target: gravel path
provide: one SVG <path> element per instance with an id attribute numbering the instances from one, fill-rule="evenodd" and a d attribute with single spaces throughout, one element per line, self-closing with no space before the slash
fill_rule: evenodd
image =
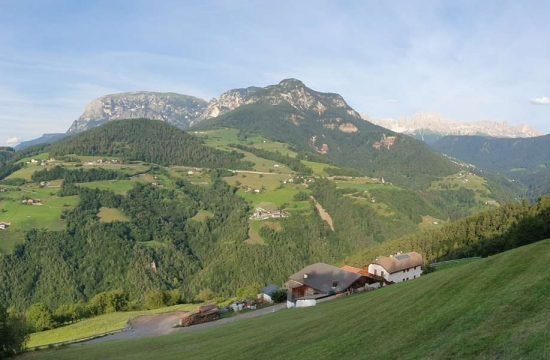
<path id="1" fill-rule="evenodd" d="M 284 303 L 257 310 L 248 312 L 230 317 L 211 322 L 185 327 L 174 328 L 181 318 L 188 315 L 188 312 L 175 312 L 163 314 L 142 316 L 130 321 L 128 327 L 123 331 L 110 335 L 75 344 L 72 346 L 84 346 L 90 344 L 99 343 L 116 340 L 126 340 L 165 335 L 175 333 L 183 333 L 200 331 L 245 319 L 254 318 L 275 312 L 287 308 Z"/>

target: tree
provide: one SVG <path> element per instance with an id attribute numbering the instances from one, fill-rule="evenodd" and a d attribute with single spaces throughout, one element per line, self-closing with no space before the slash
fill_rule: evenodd
<path id="1" fill-rule="evenodd" d="M 27 321 L 34 331 L 40 331 L 49 329 L 53 328 L 55 324 L 51 311 L 43 303 L 37 303 L 32 305 L 27 311 L 25 316 Z"/>
<path id="2" fill-rule="evenodd" d="M 8 357 L 23 351 L 28 337 L 28 328 L 23 317 L 19 316 L 12 312 L 8 312 L 4 307 L 0 305 L 0 358 Z"/>

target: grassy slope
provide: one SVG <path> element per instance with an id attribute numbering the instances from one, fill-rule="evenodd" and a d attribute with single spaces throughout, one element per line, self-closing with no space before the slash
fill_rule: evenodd
<path id="1" fill-rule="evenodd" d="M 544 358 L 550 354 L 549 329 L 550 307 L 550 240 L 546 240 L 482 260 L 433 273 L 417 280 L 306 309 L 294 309 L 197 333 L 173 335 L 136 341 L 116 342 L 30 354 L 23 358 L 60 359 L 166 359 L 184 356 L 188 359 L 255 359 L 259 358 L 280 359 L 298 358 L 306 359 L 361 358 Z"/>
<path id="2" fill-rule="evenodd" d="M 55 329 L 34 333 L 30 337 L 27 347 L 30 348 L 56 343 L 76 341 L 82 339 L 120 330 L 126 327 L 129 320 L 145 315 L 149 315 L 177 311 L 193 311 L 200 305 L 190 304 L 183 304 L 151 310 L 109 313 L 80 321 L 73 324 Z"/>

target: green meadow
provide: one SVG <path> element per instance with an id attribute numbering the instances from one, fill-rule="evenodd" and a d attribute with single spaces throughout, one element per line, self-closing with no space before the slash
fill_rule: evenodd
<path id="1" fill-rule="evenodd" d="M 550 239 L 539 242 L 480 260 L 440 270 L 412 281 L 394 285 L 382 289 L 321 304 L 316 307 L 286 310 L 254 319 L 244 320 L 197 332 L 177 334 L 136 340 L 116 341 L 84 346 L 28 353 L 22 359 L 154 359 L 158 360 L 178 358 L 192 359 L 325 359 L 346 358 L 369 359 L 447 359 L 451 358 L 462 359 L 545 359 L 550 353 L 549 330 L 550 302 Z"/>

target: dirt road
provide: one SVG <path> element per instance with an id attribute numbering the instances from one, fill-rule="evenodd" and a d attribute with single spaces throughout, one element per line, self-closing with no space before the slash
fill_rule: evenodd
<path id="1" fill-rule="evenodd" d="M 257 317 L 276 312 L 287 307 L 285 303 L 272 306 L 254 311 L 244 313 L 212 322 L 185 327 L 174 328 L 181 318 L 190 314 L 186 312 L 177 312 L 155 315 L 142 316 L 130 321 L 128 327 L 122 331 L 114 334 L 75 344 L 73 346 L 81 346 L 115 340 L 126 340 L 165 335 L 175 333 L 179 333 L 200 331 L 237 321 Z"/>

